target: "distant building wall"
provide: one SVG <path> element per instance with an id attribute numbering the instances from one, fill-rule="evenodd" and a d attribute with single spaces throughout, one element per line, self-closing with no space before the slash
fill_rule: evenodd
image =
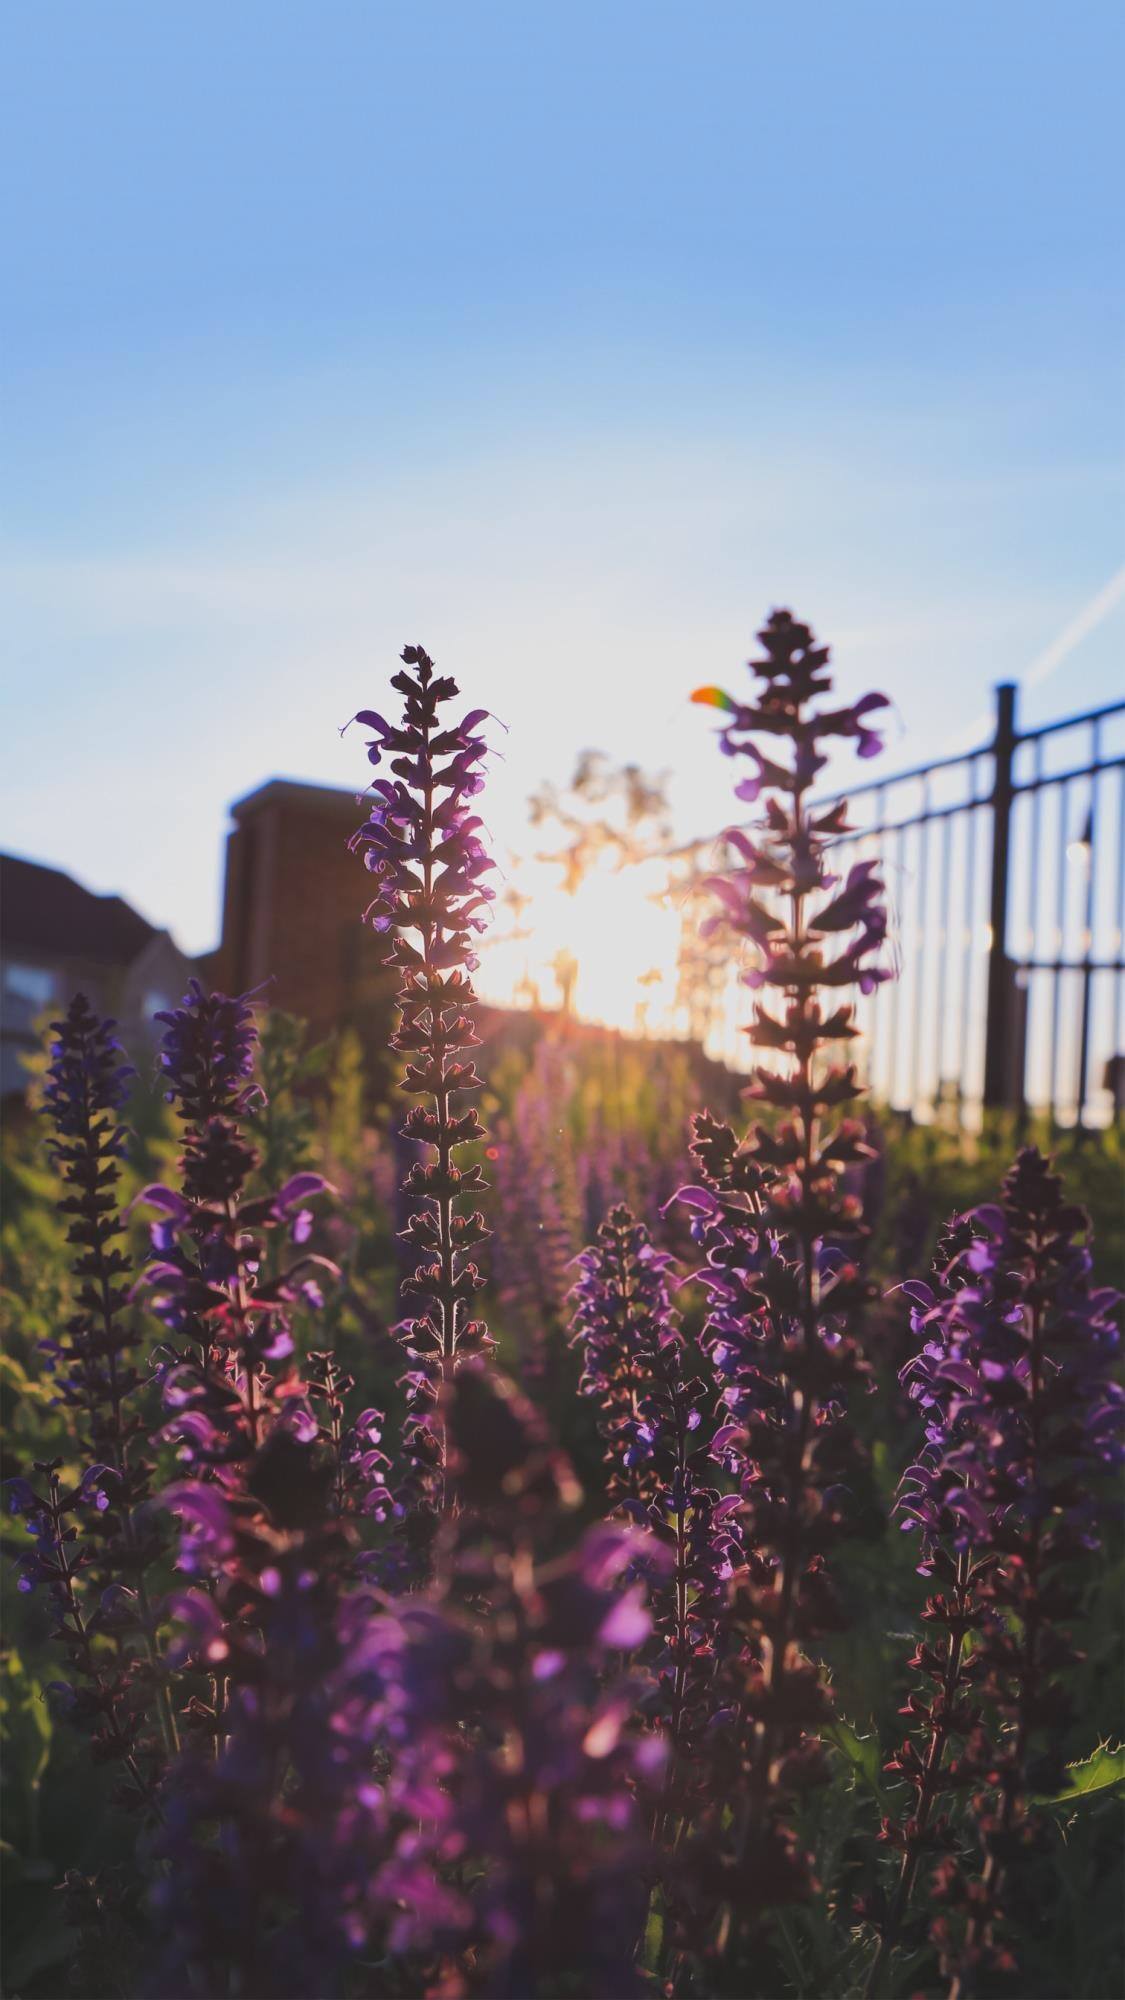
<path id="1" fill-rule="evenodd" d="M 214 984 L 244 993 L 263 987 L 262 1000 L 305 1018 L 317 1037 L 344 1023 L 367 1033 L 377 1015 L 383 1026 L 395 982 L 380 966 L 379 946 L 361 918 L 370 896 L 366 876 L 346 842 L 364 816 L 353 794 L 285 780 L 273 780 L 234 804 L 227 843 L 221 944 L 211 967 Z"/>

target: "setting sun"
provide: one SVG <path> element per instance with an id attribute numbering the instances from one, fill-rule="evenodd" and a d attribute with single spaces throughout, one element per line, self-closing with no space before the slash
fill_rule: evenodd
<path id="1" fill-rule="evenodd" d="M 528 862 L 520 871 L 521 892 L 532 895 L 533 920 L 526 923 L 527 936 L 514 936 L 500 917 L 497 939 L 484 944 L 479 978 L 483 994 L 500 1004 L 564 1006 L 586 1020 L 626 1031 L 673 1032 L 679 923 L 676 911 L 663 893 L 667 867 L 656 860 L 618 868 L 607 854 L 598 859 L 572 894 L 558 885 L 557 870 L 542 862 Z"/>

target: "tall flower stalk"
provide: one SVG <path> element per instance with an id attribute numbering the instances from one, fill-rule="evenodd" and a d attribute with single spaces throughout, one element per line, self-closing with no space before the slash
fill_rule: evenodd
<path id="1" fill-rule="evenodd" d="M 481 880 L 491 867 L 470 802 L 484 785 L 479 767 L 487 749 L 478 731 L 487 711 L 473 710 L 458 723 L 446 720 L 441 710 L 459 694 L 455 680 L 435 674 L 433 661 L 420 646 L 407 646 L 391 685 L 403 698 L 402 719 L 396 724 L 367 709 L 353 718 L 371 730 L 367 758 L 377 768 L 388 759 L 391 775 L 371 781 L 371 815 L 350 842 L 373 877 L 374 893 L 364 915 L 378 936 L 391 939 L 384 961 L 400 971 L 399 1022 L 391 1046 L 407 1058 L 402 1088 L 417 1099 L 402 1124 L 405 1137 L 429 1149 L 430 1158 L 412 1163 L 402 1186 L 412 1208 L 403 1235 L 416 1266 L 402 1286 L 418 1308 L 398 1331 L 411 1365 L 406 1380 L 409 1412 L 408 1442 L 415 1463 L 417 1510 L 433 1519 L 450 1501 L 440 1414 L 441 1390 L 462 1360 L 490 1351 L 493 1343 L 483 1322 L 471 1316 L 471 1301 L 483 1282 L 471 1254 L 489 1235 L 479 1211 L 463 1212 L 462 1204 L 486 1186 L 479 1163 L 458 1166 L 454 1154 L 485 1136 L 475 1109 L 458 1109 L 453 1102 L 480 1088 L 474 1064 L 462 1054 L 477 1045 L 471 976 L 478 962 L 473 946 L 493 893 Z"/>
<path id="2" fill-rule="evenodd" d="M 75 1250 L 73 1270 L 79 1286 L 76 1308 L 59 1342 L 47 1347 L 62 1402 L 80 1414 L 91 1458 L 112 1464 L 119 1480 L 121 1512 L 129 1513 L 147 1494 L 149 1466 L 131 1464 L 143 1426 L 129 1411 L 140 1379 L 129 1355 L 137 1340 L 129 1299 L 130 1262 L 118 1243 L 124 1228 L 115 1191 L 127 1136 L 118 1114 L 126 1102 L 133 1073 L 113 1033 L 115 1023 L 98 1019 L 81 993 L 71 1003 L 65 1019 L 52 1024 L 53 1038 L 43 1106 L 54 1132 L 47 1150 L 68 1191 L 57 1206 L 68 1221 L 68 1242 Z"/>
<path id="3" fill-rule="evenodd" d="M 212 1676 L 213 1707 L 194 1702 L 191 1715 L 219 1755 L 225 1735 L 226 1661 L 254 1618 L 240 1538 L 270 1514 L 269 1488 L 258 1489 L 266 1453 L 278 1457 L 280 1434 L 292 1444 L 307 1444 L 319 1430 L 296 1364 L 291 1318 L 294 1309 L 322 1304 L 321 1279 L 335 1267 L 306 1248 L 313 1218 L 306 1204 L 328 1186 L 315 1171 L 297 1172 L 276 1192 L 249 1198 L 245 1186 L 259 1164 L 246 1127 L 260 1091 L 253 1074 L 257 1034 L 252 1009 L 244 999 L 208 993 L 194 980 L 182 1006 L 158 1016 L 165 1024 L 160 1061 L 167 1094 L 185 1122 L 180 1187 L 152 1183 L 137 1200 L 156 1214 L 141 1289 L 170 1336 L 160 1358 L 166 1417 L 164 1436 L 176 1445 L 182 1476 L 160 1497 L 182 1522 L 177 1566 L 212 1597 L 223 1633 L 197 1655 Z M 297 1249 L 290 1263 L 271 1255 L 271 1242 L 287 1233 Z"/>
<path id="4" fill-rule="evenodd" d="M 323 1978 L 333 1986 L 336 1965 L 355 1945 L 348 1809 L 367 1773 L 334 1725 L 332 1688 L 345 1648 L 337 1623 L 352 1574 L 354 1536 L 343 1411 L 350 1378 L 314 1360 L 310 1381 L 297 1364 L 295 1313 L 322 1305 L 321 1282 L 335 1267 L 309 1249 L 313 1201 L 328 1185 L 314 1170 L 295 1171 L 276 1192 L 247 1193 L 260 1161 L 251 1137 L 258 1104 L 255 1015 L 245 999 L 207 993 L 194 981 L 182 1006 L 165 1014 L 161 1061 L 166 1090 L 185 1123 L 180 1186 L 151 1185 L 138 1199 L 156 1214 L 143 1287 L 169 1338 L 162 1359 L 167 1438 L 177 1447 L 181 1475 L 161 1496 L 178 1521 L 181 1586 L 170 1598 L 173 1668 L 209 1678 L 211 1702 L 194 1695 L 185 1713 L 192 1726 L 189 1748 L 170 1773 L 160 1851 L 169 1866 L 154 1900 L 167 1953 L 157 1971 L 158 1991 L 182 1991 L 185 1964 L 197 1986 L 264 1995 L 302 1995 Z M 327 1401 L 327 1423 L 318 1422 L 312 1397 Z"/>
<path id="5" fill-rule="evenodd" d="M 608 1498 L 653 1537 L 660 1554 L 650 1593 L 654 1633 L 643 1654 L 656 1688 L 647 1712 L 666 1732 L 670 1758 L 652 1829 L 657 1845 L 672 1844 L 696 1803 L 702 1772 L 696 1758 L 709 1720 L 726 1582 L 735 1566 L 735 1537 L 723 1523 L 739 1502 L 716 1491 L 703 1406 L 708 1385 L 685 1370 L 686 1345 L 669 1298 L 669 1256 L 654 1246 L 647 1229 L 619 1204 L 600 1227 L 596 1243 L 580 1255 L 571 1337 L 583 1354 L 582 1392 L 596 1401 L 609 1471 Z"/>
<path id="6" fill-rule="evenodd" d="M 909 1372 L 917 1394 L 940 1413 L 924 1459 L 907 1478 L 907 1508 L 945 1564 L 970 1580 L 974 1599 L 967 1609 L 977 1633 L 970 1675 L 980 1713 L 959 1719 L 968 1742 L 953 1776 L 972 1793 L 970 1818 L 980 1857 L 971 1870 L 957 1840 L 935 1871 L 941 1909 L 931 1928 L 950 1982 L 950 2000 L 968 2000 L 983 1973 L 1016 1969 L 1006 1921 L 1026 1858 L 1042 1834 L 1032 1795 L 1057 1790 L 1065 1778 L 1065 1731 L 1074 1714 L 1065 1676 L 1079 1658 L 1068 1627 L 1080 1608 L 1083 1582 L 1106 1508 L 1103 1482 L 1125 1456 L 1125 1400 L 1113 1370 L 1119 1346 L 1114 1293 L 1092 1283 L 1087 1217 L 1064 1197 L 1061 1181 L 1041 1154 L 1027 1147 L 1006 1177 L 1000 1202 L 976 1209 L 953 1230 L 941 1291 L 926 1319 L 929 1339 Z M 941 1713 L 925 1716 L 932 1761 Z"/>
<path id="7" fill-rule="evenodd" d="M 965 1363 L 968 1326 L 959 1313 L 958 1296 L 971 1277 L 963 1261 L 975 1238 L 968 1217 L 952 1223 L 939 1242 L 933 1286 L 911 1278 L 901 1288 L 910 1301 L 910 1325 L 920 1347 L 902 1371 L 902 1381 L 925 1419 L 924 1451 L 902 1478 L 898 1505 L 903 1528 L 921 1530 L 923 1558 L 918 1570 L 937 1584 L 920 1614 L 926 1630 L 907 1665 L 918 1681 L 903 1706 L 908 1731 L 885 1770 L 904 1784 L 910 1799 L 905 1812 L 884 1817 L 879 1840 L 898 1854 L 897 1874 L 888 1897 L 874 1899 L 871 1910 L 880 1941 L 864 1987 L 867 1997 L 883 1992 L 891 1975 L 894 1953 L 909 1919 L 922 1863 L 954 1849 L 957 1837 L 950 1806 L 973 1782 L 958 1752 L 983 1723 L 974 1689 L 980 1670 L 974 1646 L 982 1615 L 979 1583 L 994 1559 L 987 1534 L 980 1553 L 974 1547 L 972 1527 L 975 1510 L 962 1485 L 945 1477 L 945 1455 L 957 1445 L 965 1425 L 958 1408 L 959 1389 L 945 1365 L 951 1359 Z"/>
<path id="8" fill-rule="evenodd" d="M 184 1463 L 221 1483 L 236 1482 L 267 1433 L 276 1405 L 290 1399 L 295 1371 L 289 1313 L 296 1304 L 320 1305 L 319 1274 L 334 1267 L 305 1249 L 313 1219 L 305 1204 L 328 1186 L 320 1173 L 294 1173 L 279 1191 L 249 1199 L 245 1187 L 260 1161 L 248 1130 L 249 1115 L 260 1094 L 253 1072 L 257 1035 L 252 1009 L 246 999 L 208 993 L 193 979 L 182 1007 L 157 1016 L 165 1023 L 160 1060 L 168 1099 L 176 1105 L 185 1124 L 180 1188 L 151 1183 L 137 1201 L 157 1214 L 142 1289 L 175 1341 L 164 1360 L 164 1395 Z M 273 1234 L 287 1229 L 300 1253 L 286 1268 L 270 1276 L 266 1244 Z"/>
<path id="9" fill-rule="evenodd" d="M 728 1129 L 703 1120 L 695 1142 L 703 1186 L 684 1192 L 706 1261 L 700 1274 L 711 1295 L 705 1338 L 722 1388 L 723 1421 L 714 1442 L 721 1464 L 738 1479 L 748 1567 L 732 1588 L 730 1617 L 743 1642 L 731 1655 L 731 1726 L 721 1759 L 737 1773 L 732 1813 L 716 1813 L 707 1832 L 722 1908 L 715 1947 L 738 1977 L 740 1945 L 766 1908 L 810 1893 L 810 1865 L 797 1846 L 788 1817 L 797 1790 L 821 1774 L 817 1729 L 831 1706 L 827 1687 L 804 1647 L 842 1620 L 824 1568 L 824 1551 L 842 1525 L 840 1417 L 849 1387 L 863 1368 L 847 1325 L 867 1289 L 857 1263 L 858 1206 L 840 1187 L 845 1168 L 868 1155 L 858 1122 L 834 1114 L 861 1095 L 854 1068 L 831 1059 L 829 1049 L 856 1036 L 848 989 L 870 990 L 887 974 L 878 961 L 887 926 L 874 862 L 859 862 L 842 882 L 831 869 L 832 842 L 849 830 L 843 804 L 819 812 L 810 798 L 832 739 L 852 739 L 863 757 L 880 748 L 866 717 L 886 699 L 874 694 L 845 709 L 816 704 L 830 690 L 829 653 L 787 612 L 774 612 L 759 636 L 764 655 L 750 664 L 758 685 L 754 699 L 740 702 L 717 688 L 700 689 L 693 698 L 723 711 L 722 748 L 753 765 L 735 797 L 765 805 L 753 835 L 736 829 L 726 836 L 737 865 L 712 883 L 721 908 L 710 922 L 751 948 L 745 982 L 757 995 L 750 1041 L 774 1059 L 756 1068 L 746 1096 L 768 1112 L 740 1145 Z"/>
<path id="10" fill-rule="evenodd" d="M 160 1818 L 159 1789 L 163 1758 L 148 1726 L 135 1657 L 116 1641 L 112 1599 L 95 1597 L 90 1572 L 95 1560 L 89 1534 L 91 1516 L 109 1509 L 112 1472 L 104 1465 L 90 1466 L 75 1487 L 62 1482 L 60 1460 L 34 1462 L 31 1478 L 19 1475 L 6 1481 L 10 1511 L 22 1517 L 35 1546 L 18 1557 L 19 1589 L 25 1593 L 44 1586 L 52 1600 L 55 1617 L 54 1635 L 71 1679 L 51 1683 L 51 1691 L 74 1725 L 88 1733 L 96 1761 L 117 1760 L 125 1773 L 113 1796 L 118 1804 L 152 1818 Z"/>
<path id="11" fill-rule="evenodd" d="M 128 1136 L 120 1117 L 134 1075 L 115 1036 L 115 1022 L 98 1018 L 83 994 L 77 994 L 63 1019 L 55 1022 L 42 1107 L 51 1126 L 50 1157 L 67 1191 L 58 1205 L 67 1222 L 77 1288 L 74 1309 L 59 1338 L 42 1342 L 62 1402 L 77 1415 L 89 1464 L 106 1468 L 105 1506 L 89 1515 L 88 1583 L 96 1577 L 103 1589 L 95 1627 L 113 1638 L 122 1694 L 140 1714 L 154 1695 L 166 1757 L 178 1748 L 177 1729 L 159 1656 L 147 1575 L 163 1544 L 150 1503 L 153 1463 L 146 1453 L 148 1425 L 137 1407 L 146 1386 L 135 1359 L 142 1340 L 130 1287 L 132 1265 L 120 1242 L 124 1229 L 117 1191 Z M 83 1623 L 73 1591 L 68 1617 Z"/>
<path id="12" fill-rule="evenodd" d="M 634 1995 L 642 1988 L 631 1960 L 644 1909 L 644 1795 L 662 1775 L 663 1745 L 631 1727 L 642 1685 L 621 1667 L 651 1631 L 642 1584 L 622 1585 L 641 1538 L 622 1525 L 597 1525 L 576 1541 L 563 1524 L 583 1495 L 542 1418 L 511 1383 L 477 1358 L 442 1384 L 445 1427 L 460 1502 L 441 1523 L 441 1590 L 407 1596 L 373 1624 L 370 1643 L 386 1657 L 397 1651 L 386 1727 L 395 1748 L 385 1794 L 397 1828 L 395 1847 L 376 1885 L 391 1913 L 390 1951 L 423 1959 L 425 1992 L 486 1993 L 500 2000 L 545 2000 L 561 1992 Z"/>
<path id="13" fill-rule="evenodd" d="M 365 1938 L 363 1866 L 370 1865 L 370 1743 L 357 1744 L 339 1713 L 347 1633 L 351 1531 L 332 1509 L 333 1468 L 319 1449 L 315 1424 L 274 1422 L 256 1453 L 243 1495 L 210 1483 L 171 1494 L 185 1527 L 181 1561 L 191 1565 L 189 1585 L 170 1600 L 178 1631 L 175 1658 L 211 1670 L 223 1687 L 216 1755 L 187 1758 L 175 1769 L 160 1850 L 169 1866 L 154 1899 L 163 1946 L 156 1990 L 174 2000 L 184 1991 L 185 1966 L 199 1989 L 298 1999 L 312 1992 L 336 1993 L 341 1965 Z"/>

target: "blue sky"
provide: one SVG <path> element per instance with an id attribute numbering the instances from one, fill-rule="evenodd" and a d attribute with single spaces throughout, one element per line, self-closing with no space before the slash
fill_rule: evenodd
<path id="1" fill-rule="evenodd" d="M 119 889 L 194 950 L 214 941 L 226 804 L 274 773 L 360 786 L 362 747 L 336 725 L 379 694 L 403 640 L 419 639 L 510 727 L 488 799 L 498 840 L 518 840 L 523 796 L 587 745 L 674 771 L 677 814 L 686 834 L 718 827 L 727 809 L 706 717 L 684 700 L 699 680 L 735 681 L 762 614 L 788 602 L 834 642 L 844 688 L 882 687 L 898 706 L 889 756 L 906 763 L 983 736 L 991 681 L 1029 675 L 1023 714 L 1042 720 L 1121 691 L 1124 597 L 1047 671 L 1035 665 L 1122 569 L 1123 533 L 1121 9 L 1117 6 L 789 4 L 360 4 L 74 4 L 10 17 L 3 131 L 6 245 L 4 594 L 8 605 L 0 845 L 67 866 L 96 889 Z"/>

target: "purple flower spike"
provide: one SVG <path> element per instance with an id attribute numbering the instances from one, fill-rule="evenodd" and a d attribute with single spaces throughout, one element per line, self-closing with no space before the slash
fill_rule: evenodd
<path id="1" fill-rule="evenodd" d="M 374 894 L 364 915 L 376 933 L 391 940 L 384 961 L 400 971 L 399 1024 L 391 1046 L 406 1057 L 404 1089 L 417 1100 L 402 1126 L 403 1137 L 430 1149 L 430 1161 L 413 1163 L 402 1186 L 413 1210 L 402 1233 L 413 1266 L 402 1287 L 418 1305 L 399 1333 L 412 1364 L 408 1375 L 410 1475 L 399 1486 L 403 1500 L 434 1521 L 446 1504 L 442 1441 L 431 1420 L 438 1387 L 464 1359 L 491 1351 L 493 1344 L 484 1325 L 471 1317 L 471 1297 L 484 1284 L 471 1253 L 490 1235 L 479 1212 L 458 1213 L 459 1203 L 486 1187 L 479 1165 L 458 1168 L 453 1157 L 460 1148 L 485 1136 L 476 1112 L 454 1103 L 480 1088 L 474 1065 L 461 1056 L 479 1041 L 472 1019 L 473 938 L 482 928 L 493 893 L 482 881 L 492 867 L 468 802 L 483 783 L 478 767 L 487 750 L 478 728 L 487 711 L 473 710 L 456 724 L 439 713 L 459 692 L 452 678 L 435 676 L 433 661 L 420 646 L 407 646 L 391 684 L 404 699 L 402 720 L 394 725 L 373 710 L 355 717 L 373 732 L 367 755 L 376 767 L 388 759 L 391 776 L 372 782 L 370 817 L 349 842 L 374 879 Z"/>
<path id="2" fill-rule="evenodd" d="M 652 1578 L 651 1617 L 628 1643 L 637 1648 L 654 1631 L 642 1657 L 653 1678 L 651 1718 L 667 1732 L 669 1751 L 665 1785 L 654 1815 L 654 1838 L 673 1847 L 698 1806 L 705 1775 L 699 1764 L 700 1743 L 710 1719 L 726 1581 L 740 1562 L 733 1531 L 722 1526 L 702 1411 L 707 1384 L 684 1374 L 685 1346 L 668 1295 L 671 1258 L 653 1246 L 648 1233 L 625 1206 L 617 1206 L 599 1228 L 597 1242 L 580 1256 L 571 1338 L 583 1355 L 582 1392 L 595 1400 L 610 1469 L 608 1493 L 651 1538 L 651 1554 L 641 1546 L 634 1559 Z M 623 1607 L 618 1631 L 629 1623 Z"/>
<path id="3" fill-rule="evenodd" d="M 166 1437 L 178 1443 L 180 1459 L 199 1477 L 217 1478 L 231 1492 L 240 1484 L 236 1472 L 264 1445 L 295 1382 L 290 1316 L 297 1306 L 322 1303 L 316 1277 L 335 1272 L 328 1260 L 304 1250 L 313 1220 L 296 1232 L 301 1255 L 268 1278 L 267 1237 L 288 1233 L 294 1211 L 330 1188 L 315 1172 L 294 1175 L 277 1194 L 248 1198 L 245 1184 L 260 1162 L 248 1126 L 262 1095 L 253 1073 L 258 1031 L 248 1002 L 207 993 L 194 980 L 182 1007 L 161 1017 L 167 1024 L 161 1052 L 165 1077 L 185 1123 L 181 1190 L 154 1183 L 142 1191 L 138 1203 L 157 1212 L 152 1232 L 153 1250 L 140 1289 L 173 1338 L 165 1357 Z"/>
<path id="4" fill-rule="evenodd" d="M 479 1361 L 465 1364 L 442 1384 L 439 1411 L 460 1503 L 438 1531 L 442 1597 L 406 1598 L 362 1637 L 380 1693 L 380 1721 L 396 1752 L 386 1781 L 386 1809 L 397 1831 L 393 1853 L 377 1878 L 377 1894 L 391 1915 L 391 1950 L 438 1954 L 449 1966 L 449 1991 L 474 1989 L 509 2000 L 560 1992 L 633 1996 L 642 1990 L 633 1957 L 647 1897 L 643 1816 L 664 1768 L 659 1738 L 638 1735 L 635 1717 L 644 1682 L 622 1672 L 622 1653 L 645 1639 L 650 1625 L 642 1585 L 625 1581 L 643 1538 L 619 1524 L 596 1527 L 570 1551 L 559 1549 L 560 1518 L 582 1499 L 572 1471 L 549 1437 L 542 1418 L 514 1387 Z M 487 1857 L 486 1868 L 460 1866 L 464 1857 Z"/>
<path id="5" fill-rule="evenodd" d="M 187 1124 L 201 1130 L 213 1118 L 237 1118 L 243 1115 L 259 1093 L 252 1079 L 257 1034 L 251 1006 L 246 998 L 207 993 L 194 977 L 179 1009 L 158 1012 L 155 1018 L 166 1026 L 160 1051 L 160 1064 L 169 1101 L 177 1104 Z"/>
<path id="6" fill-rule="evenodd" d="M 857 1035 L 849 989 L 868 990 L 889 974 L 879 960 L 887 929 L 881 887 L 873 863 L 858 863 L 842 884 L 832 867 L 832 843 L 849 830 L 844 807 L 819 814 L 810 797 L 832 739 L 852 738 L 864 757 L 879 747 L 866 719 L 885 699 L 874 694 L 850 708 L 827 707 L 829 651 L 786 611 L 776 611 L 759 634 L 755 696 L 743 702 L 710 687 L 694 698 L 721 711 L 722 750 L 753 768 L 736 795 L 763 803 L 756 827 L 727 835 L 735 864 L 712 883 L 717 909 L 708 926 L 749 946 L 745 983 L 756 995 L 749 1039 L 764 1056 L 745 1095 L 772 1114 L 743 1138 L 705 1116 L 695 1122 L 699 1182 L 682 1196 L 710 1305 L 703 1338 L 719 1396 L 712 1450 L 719 1477 L 738 1482 L 736 1509 L 722 1524 L 746 1553 L 728 1587 L 725 1655 L 718 1667 L 720 1716 L 711 1738 L 713 1793 L 686 1852 L 690 1910 L 700 1948 L 715 1934 L 731 1939 L 736 1966 L 764 1910 L 811 1894 L 811 1861 L 798 1846 L 788 1818 L 801 1788 L 826 1774 L 817 1730 L 832 1707 L 826 1683 L 804 1648 L 845 1621 L 826 1569 L 825 1554 L 844 1527 L 848 1461 L 857 1448 L 842 1420 L 849 1390 L 865 1373 L 850 1325 L 869 1288 L 862 1271 L 858 1206 L 844 1190 L 844 1174 L 870 1155 L 858 1121 L 837 1114 L 861 1095 L 854 1068 L 833 1059 L 833 1047 Z M 715 1910 L 708 1886 L 718 1875 L 725 1885 Z"/>
<path id="7" fill-rule="evenodd" d="M 905 1819 L 884 1826 L 884 1838 L 901 1851 L 899 1878 L 882 1927 L 879 1966 L 893 1951 L 925 1855 L 942 1854 L 935 1878 L 941 1908 L 931 1928 L 954 1993 L 966 2000 L 982 1972 L 1013 1969 L 1005 1937 L 1004 1882 L 1034 1843 L 1035 1816 L 1028 1794 L 1055 1790 L 1064 1783 L 1063 1733 L 1073 1711 L 1064 1676 L 1079 1657 L 1067 1632 L 1111 1502 L 1105 1479 L 1121 1464 L 1125 1445 L 1125 1401 L 1117 1375 L 1116 1294 L 1093 1287 L 1087 1218 L 1064 1198 L 1061 1182 L 1039 1152 L 1022 1150 L 1004 1183 L 1002 1200 L 955 1220 L 942 1241 L 935 1287 L 910 1284 L 911 1321 L 920 1349 L 902 1373 L 906 1388 L 926 1416 L 926 1449 L 904 1477 L 899 1505 L 907 1525 L 921 1530 L 925 1570 L 939 1585 L 923 1617 L 945 1635 L 942 1646 L 920 1645 L 910 1664 L 933 1688 L 907 1704 L 915 1728 L 889 1766 L 914 1792 Z M 969 1792 L 979 1845 L 979 1882 L 967 1898 L 964 1857 L 939 1806 L 944 1793 Z"/>
<path id="8" fill-rule="evenodd" d="M 117 1607 L 112 1621 L 100 1620 L 114 1653 L 112 1719 L 108 1724 L 84 1701 L 75 1701 L 71 1716 L 126 1765 L 129 1802 L 151 1813 L 157 1772 L 175 1748 L 176 1734 L 165 1678 L 154 1670 L 156 1626 L 144 1575 L 161 1550 L 162 1538 L 148 1502 L 153 1468 L 143 1446 L 155 1413 L 144 1408 L 151 1391 L 137 1364 L 142 1335 L 131 1308 L 132 1264 L 121 1244 L 125 1228 L 116 1192 L 128 1139 L 120 1117 L 134 1072 L 125 1061 L 111 1021 L 101 1021 L 80 993 L 55 1024 L 42 1108 L 53 1129 L 48 1151 L 66 1191 L 58 1206 L 67 1219 L 75 1282 L 72 1309 L 60 1334 L 41 1343 L 59 1400 L 75 1417 L 88 1466 L 68 1506 L 82 1512 L 83 1536 L 70 1561 L 53 1564 L 56 1604 L 73 1658 L 100 1690 L 109 1674 L 108 1655 L 87 1650 L 81 1637 L 99 1618 L 83 1601 L 86 1588 Z"/>
<path id="9" fill-rule="evenodd" d="M 34 1480 L 19 1475 L 4 1482 L 9 1509 L 22 1518 L 34 1546 L 17 1555 L 18 1589 L 26 1595 L 41 1589 L 50 1601 L 55 1627 L 53 1636 L 71 1679 L 50 1684 L 57 1713 L 88 1735 L 96 1762 L 114 1760 L 122 1769 L 115 1796 L 119 1804 L 153 1822 L 159 1817 L 159 1786 L 166 1748 L 149 1728 L 147 1713 L 150 1695 L 134 1650 L 138 1629 L 137 1593 L 114 1581 L 99 1588 L 109 1569 L 93 1554 L 89 1540 L 99 1516 L 109 1508 L 108 1488 L 119 1483 L 106 1465 L 91 1465 L 75 1487 L 62 1484 L 58 1459 L 34 1463 Z M 107 1655 L 100 1642 L 111 1639 L 114 1651 Z"/>

